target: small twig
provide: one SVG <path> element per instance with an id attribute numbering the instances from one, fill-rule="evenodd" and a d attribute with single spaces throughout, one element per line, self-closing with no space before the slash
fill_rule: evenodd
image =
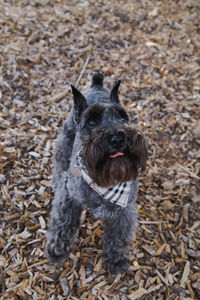
<path id="1" fill-rule="evenodd" d="M 192 172 L 187 168 L 179 164 L 177 164 L 177 166 L 186 172 L 192 177 L 196 179 L 200 180 L 200 177 L 196 175 L 196 174 Z"/>
<path id="2" fill-rule="evenodd" d="M 64 90 L 64 91 L 58 93 L 51 97 L 52 96 L 46 97 L 47 96 L 40 98 L 38 102 L 41 103 L 47 102 L 51 104 L 52 104 L 59 101 L 60 100 L 65 97 L 69 94 L 69 91 L 68 90 Z"/>
<path id="3" fill-rule="evenodd" d="M 4 292 L 7 293 L 11 291 L 13 291 L 19 288 L 22 284 L 22 282 L 20 282 L 20 283 L 10 288 L 9 288 Z"/>
<path id="4" fill-rule="evenodd" d="M 82 77 L 89 62 L 91 55 L 89 54 L 83 67 L 83 69 L 82 69 L 80 74 L 78 78 L 75 83 L 75 86 L 77 86 L 80 81 Z"/>
<path id="5" fill-rule="evenodd" d="M 46 100 L 51 104 L 52 104 L 59 101 L 60 100 L 65 97 L 69 94 L 69 91 L 67 90 L 65 90 L 61 92 L 54 95 L 55 96 L 49 97 L 48 96 L 48 100 L 46 97 L 41 98 L 39 102 L 42 103 L 46 101 Z M 75 86 L 77 86 L 81 79 L 89 62 L 91 55 L 88 55 L 88 56 L 83 67 L 79 76 L 75 83 Z"/>
<path id="6" fill-rule="evenodd" d="M 52 105 L 53 103 L 58 101 L 66 96 L 69 92 L 70 91 L 66 91 L 65 89 L 65 91 L 58 93 L 50 98 L 49 101 Z"/>
<path id="7" fill-rule="evenodd" d="M 168 283 L 168 280 L 162 276 L 162 275 L 157 269 L 156 272 L 157 274 L 160 278 L 165 284 L 166 286 L 170 285 Z"/>
<path id="8" fill-rule="evenodd" d="M 169 221 L 145 221 L 139 220 L 139 223 L 142 224 L 159 224 L 166 223 Z"/>

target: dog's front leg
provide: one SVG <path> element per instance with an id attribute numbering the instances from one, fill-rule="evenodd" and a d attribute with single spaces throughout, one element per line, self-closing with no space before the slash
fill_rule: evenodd
<path id="1" fill-rule="evenodd" d="M 55 193 L 57 187 L 60 183 L 60 177 L 62 177 L 63 172 L 67 171 L 70 165 L 70 162 L 73 146 L 75 135 L 75 125 L 72 119 L 71 112 L 69 116 L 65 121 L 60 133 L 59 134 L 57 139 L 56 144 L 55 152 L 53 158 L 53 168 L 52 187 Z"/>
<path id="2" fill-rule="evenodd" d="M 114 218 L 108 219 L 105 222 L 105 227 L 103 245 L 103 255 L 104 261 L 108 269 L 114 274 L 121 273 L 127 270 L 129 265 L 129 254 L 130 248 L 133 242 L 134 236 L 137 220 L 137 212 L 136 208 L 133 204 L 132 207 L 128 207 L 124 209 L 119 215 Z"/>
<path id="3" fill-rule="evenodd" d="M 58 263 L 67 258 L 68 257 L 78 230 L 80 220 L 81 208 L 75 200 L 69 198 L 69 195 L 67 190 L 66 185 L 65 173 L 63 171 L 62 177 L 60 183 L 55 192 L 55 196 L 53 202 L 49 223 L 49 227 L 46 238 L 47 239 L 46 246 L 46 255 L 50 262 L 54 263 Z"/>

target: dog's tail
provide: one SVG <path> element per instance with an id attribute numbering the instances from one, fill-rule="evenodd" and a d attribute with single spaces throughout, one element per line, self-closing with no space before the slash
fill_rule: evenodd
<path id="1" fill-rule="evenodd" d="M 96 87 L 94 86 L 98 87 L 102 87 L 103 85 L 104 75 L 98 71 L 95 71 L 95 72 L 92 77 L 92 80 L 91 87 Z"/>

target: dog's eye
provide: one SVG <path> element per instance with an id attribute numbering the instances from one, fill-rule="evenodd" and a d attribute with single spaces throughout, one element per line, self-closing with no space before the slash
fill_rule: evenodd
<path id="1" fill-rule="evenodd" d="M 124 110 L 120 109 L 118 111 L 118 116 L 119 120 L 123 122 L 127 122 L 128 120 L 128 116 Z"/>
<path id="2" fill-rule="evenodd" d="M 93 120 L 89 120 L 88 123 L 89 128 L 90 127 L 94 127 L 96 124 L 97 123 Z"/>
<path id="3" fill-rule="evenodd" d="M 129 121 L 128 120 L 128 116 L 120 116 L 120 121 L 125 122 Z"/>

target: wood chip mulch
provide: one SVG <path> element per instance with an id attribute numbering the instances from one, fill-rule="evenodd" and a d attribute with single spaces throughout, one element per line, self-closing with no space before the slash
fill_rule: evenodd
<path id="1" fill-rule="evenodd" d="M 129 1 L 59 0 L 18 0 L 5 1 L 0 0 L 0 189 L 1 193 L 0 208 L 0 298 L 12 300 L 19 299 L 72 299 L 124 300 L 129 299 L 165 299 L 169 300 L 188 299 L 200 299 L 200 96 L 200 2 L 196 0 L 159 1 L 153 0 Z M 141 174 L 138 201 L 139 223 L 131 255 L 131 266 L 125 274 L 115 276 L 108 273 L 101 262 L 103 225 L 86 211 L 82 216 L 80 232 L 70 258 L 61 266 L 56 267 L 49 264 L 44 255 L 45 235 L 48 224 L 48 216 L 53 195 L 51 188 L 51 159 L 56 136 L 72 105 L 72 99 L 69 83 L 76 84 L 80 90 L 89 85 L 93 70 L 99 70 L 105 73 L 105 85 L 111 87 L 115 79 L 122 78 L 120 89 L 121 99 L 135 122 L 144 130 L 150 144 L 150 156 L 146 172 Z"/>

